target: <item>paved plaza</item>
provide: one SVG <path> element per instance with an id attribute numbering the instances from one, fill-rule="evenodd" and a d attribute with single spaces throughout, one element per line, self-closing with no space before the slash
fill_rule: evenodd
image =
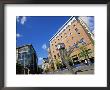
<path id="1" fill-rule="evenodd" d="M 86 65 L 73 68 L 73 70 L 75 73 L 76 74 L 94 74 L 94 64 L 88 66 Z M 71 74 L 71 71 L 70 73 L 68 69 L 63 69 L 65 70 L 59 70 L 52 72 L 47 73 L 49 74 Z"/>

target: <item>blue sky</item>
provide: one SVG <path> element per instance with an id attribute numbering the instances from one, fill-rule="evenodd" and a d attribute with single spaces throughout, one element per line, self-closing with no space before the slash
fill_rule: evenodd
<path id="1" fill-rule="evenodd" d="M 16 43 L 17 47 L 20 46 L 24 45 L 25 44 L 32 44 L 34 48 L 35 49 L 39 60 L 38 59 L 38 64 L 41 64 L 42 62 L 42 58 L 43 58 L 47 57 L 47 53 L 46 49 L 49 45 L 49 40 L 57 31 L 70 17 L 71 16 L 53 16 L 55 17 L 49 16 L 28 16 L 24 17 L 17 17 L 16 22 L 16 34 L 17 38 L 16 39 Z"/>
<path id="2" fill-rule="evenodd" d="M 16 45 L 17 47 L 27 44 L 32 44 L 37 54 L 38 58 L 38 64 L 42 64 L 42 58 L 46 58 L 48 54 L 47 53 L 46 49 L 49 45 L 49 40 L 58 30 L 71 16 L 17 16 L 16 19 Z M 90 20 L 89 26 L 91 27 L 91 31 L 95 28 L 93 28 L 94 26 L 93 21 L 94 23 L 94 17 L 91 17 L 87 20 Z"/>

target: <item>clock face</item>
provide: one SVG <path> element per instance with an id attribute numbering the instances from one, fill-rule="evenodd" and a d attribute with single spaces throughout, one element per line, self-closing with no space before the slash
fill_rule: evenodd
<path id="1" fill-rule="evenodd" d="M 60 45 L 57 45 L 57 48 L 60 49 Z"/>

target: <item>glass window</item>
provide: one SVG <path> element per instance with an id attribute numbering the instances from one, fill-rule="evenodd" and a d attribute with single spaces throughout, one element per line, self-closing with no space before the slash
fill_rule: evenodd
<path id="1" fill-rule="evenodd" d="M 23 65 L 24 65 L 24 60 L 20 60 L 20 64 Z"/>
<path id="2" fill-rule="evenodd" d="M 83 45 L 87 43 L 85 41 L 84 38 L 81 38 L 79 42 L 80 43 Z"/>
<path id="3" fill-rule="evenodd" d="M 22 58 L 20 52 L 18 55 L 18 59 L 21 59 Z"/>
<path id="4" fill-rule="evenodd" d="M 78 48 L 78 43 L 74 43 L 73 46 L 76 48 Z"/>

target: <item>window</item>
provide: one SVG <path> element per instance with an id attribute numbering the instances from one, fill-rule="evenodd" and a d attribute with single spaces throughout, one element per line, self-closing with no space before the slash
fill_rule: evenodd
<path id="1" fill-rule="evenodd" d="M 59 53 L 57 53 L 57 56 L 60 57 Z"/>
<path id="2" fill-rule="evenodd" d="M 78 29 L 76 27 L 75 31 L 78 32 Z"/>
<path id="3" fill-rule="evenodd" d="M 70 32 L 70 29 L 69 30 Z"/>
<path id="4" fill-rule="evenodd" d="M 53 52 L 54 54 L 54 51 Z"/>
<path id="5" fill-rule="evenodd" d="M 78 43 L 75 44 L 74 42 L 73 46 L 76 48 L 78 48 Z"/>
<path id="6" fill-rule="evenodd" d="M 65 30 L 64 28 L 63 33 Z"/>
<path id="7" fill-rule="evenodd" d="M 81 38 L 79 42 L 80 43 L 83 45 L 87 43 L 86 42 L 85 43 L 84 38 Z"/>
<path id="8" fill-rule="evenodd" d="M 62 39 L 62 36 L 61 37 Z"/>
<path id="9" fill-rule="evenodd" d="M 57 47 L 57 45 L 54 46 Z"/>
<path id="10" fill-rule="evenodd" d="M 53 47 L 53 44 L 52 45 Z"/>
<path id="11" fill-rule="evenodd" d="M 20 62 L 19 63 L 24 66 L 24 60 L 20 60 Z"/>
<path id="12" fill-rule="evenodd" d="M 78 34 L 80 34 L 79 32 Z"/>
<path id="13" fill-rule="evenodd" d="M 22 59 L 22 54 L 20 52 L 18 55 L 18 59 Z"/>
<path id="14" fill-rule="evenodd" d="M 56 59 L 56 55 L 54 55 L 55 60 Z"/>
<path id="15" fill-rule="evenodd" d="M 72 37 L 72 41 L 74 38 L 75 37 Z"/>
<path id="16" fill-rule="evenodd" d="M 58 40 L 59 40 L 59 39 L 58 38 Z"/>
<path id="17" fill-rule="evenodd" d="M 56 43 L 56 42 L 55 41 L 55 43 Z"/>

